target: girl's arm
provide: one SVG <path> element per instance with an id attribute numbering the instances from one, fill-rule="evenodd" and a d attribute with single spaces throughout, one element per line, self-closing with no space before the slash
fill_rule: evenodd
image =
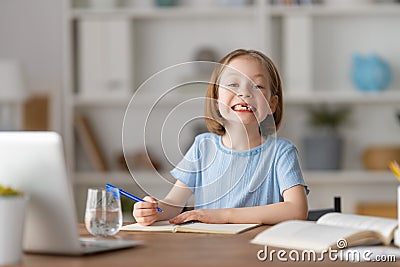
<path id="1" fill-rule="evenodd" d="M 308 207 L 305 189 L 303 185 L 296 185 L 284 191 L 283 194 L 284 201 L 278 203 L 267 205 L 242 208 L 211 209 L 205 210 L 195 210 L 182 213 L 169 221 L 176 224 L 192 220 L 197 220 L 206 223 L 248 223 L 271 224 L 275 224 L 287 220 L 297 219 L 304 220 L 307 218 Z"/>
<path id="2" fill-rule="evenodd" d="M 183 183 L 177 180 L 172 188 L 165 198 L 159 202 L 160 207 L 163 211 L 162 213 L 158 213 L 157 220 L 168 220 L 180 214 L 186 204 L 187 201 L 192 194 L 192 191 Z"/>
<path id="3" fill-rule="evenodd" d="M 157 200 L 149 196 L 144 197 L 145 202 L 139 202 L 135 203 L 133 213 L 135 220 L 139 223 L 143 225 L 150 225 L 156 221 L 165 220 L 171 219 L 179 214 L 182 210 L 192 192 L 186 185 L 179 181 L 176 182 L 164 200 L 158 202 Z M 157 206 L 161 208 L 164 212 L 158 212 L 156 209 Z"/>

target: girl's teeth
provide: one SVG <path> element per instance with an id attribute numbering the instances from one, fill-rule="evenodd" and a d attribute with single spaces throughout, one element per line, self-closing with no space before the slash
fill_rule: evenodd
<path id="1" fill-rule="evenodd" d="M 234 110 L 239 111 L 252 111 L 252 108 L 248 106 L 236 105 L 235 107 L 234 105 Z"/>

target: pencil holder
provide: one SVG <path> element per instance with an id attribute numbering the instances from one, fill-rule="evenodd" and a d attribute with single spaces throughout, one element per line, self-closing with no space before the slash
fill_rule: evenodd
<path id="1" fill-rule="evenodd" d="M 25 195 L 7 196 L 0 196 L 0 214 L 1 212 L 0 221 L 0 266 L 17 264 L 21 262 L 23 258 L 23 239 L 25 220 L 25 212 L 28 199 Z"/>

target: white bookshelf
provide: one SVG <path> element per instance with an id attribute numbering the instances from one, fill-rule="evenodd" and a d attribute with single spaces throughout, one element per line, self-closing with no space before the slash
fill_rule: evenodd
<path id="1" fill-rule="evenodd" d="M 321 185 L 344 184 L 352 184 L 357 185 L 364 184 L 368 184 L 372 185 L 377 184 L 385 184 L 393 186 L 396 186 L 398 182 L 394 176 L 390 171 L 369 171 L 367 172 L 359 170 L 349 170 L 339 171 L 334 170 L 330 171 L 304 171 L 303 174 L 307 183 L 311 185 Z M 113 171 L 108 173 L 100 172 L 80 172 L 76 173 L 74 183 L 78 185 L 94 185 L 100 181 L 105 183 L 110 182 L 114 182 L 114 183 L 128 186 L 134 184 L 135 180 L 129 172 L 125 171 Z M 158 185 L 157 181 L 153 179 L 154 173 L 147 171 L 139 171 L 134 174 L 140 176 L 144 179 L 148 180 L 149 185 Z M 163 171 L 162 175 L 169 175 L 167 171 Z"/>
<path id="2" fill-rule="evenodd" d="M 375 16 L 400 15 L 400 8 L 398 4 L 391 3 L 381 4 L 349 5 L 322 5 L 300 6 L 294 6 L 290 7 L 284 6 L 275 6 L 269 7 L 268 11 L 266 12 L 273 16 L 279 17 L 280 16 L 305 15 L 310 16 L 331 16 L 335 17 L 352 16 Z"/>
<path id="3" fill-rule="evenodd" d="M 378 104 L 382 105 L 391 104 L 396 104 L 400 103 L 400 91 L 394 91 L 396 90 L 382 92 L 372 93 L 361 93 L 351 89 L 347 90 L 343 90 L 343 92 L 315 92 L 307 94 L 297 94 L 293 93 L 284 95 L 286 103 L 291 104 L 297 104 L 301 105 L 312 104 L 327 103 L 336 104 L 350 104 L 359 105 Z"/>
<path id="4" fill-rule="evenodd" d="M 390 91 L 375 93 L 369 93 L 365 94 L 348 90 L 340 93 L 326 92 L 318 92 L 306 94 L 298 94 L 292 93 L 284 94 L 284 100 L 287 105 L 301 105 L 327 103 L 334 104 L 352 104 L 357 105 L 376 104 L 380 105 L 391 104 L 396 104 L 400 103 L 400 91 Z M 116 106 L 126 108 L 132 98 L 128 97 L 100 97 L 74 97 L 73 104 L 76 107 Z M 174 105 L 179 103 L 183 100 L 187 99 L 188 95 L 179 95 L 171 101 L 163 102 L 164 105 Z M 147 105 L 152 104 L 152 100 L 157 96 L 150 96 L 147 98 L 143 99 L 142 105 Z M 197 97 L 197 95 L 193 95 L 193 97 Z"/>
<path id="5" fill-rule="evenodd" d="M 358 205 L 362 203 L 383 204 L 381 203 L 396 205 L 397 201 L 397 190 L 398 182 L 392 173 L 388 171 L 373 171 L 349 170 L 343 171 L 308 171 L 304 172 L 305 181 L 312 190 L 308 196 L 309 208 L 314 209 L 333 208 L 333 198 L 340 195 L 342 204 L 342 212 L 349 213 L 354 213 L 357 209 Z"/>
<path id="6" fill-rule="evenodd" d="M 76 64 L 80 57 L 77 48 L 77 25 L 84 20 L 127 20 L 131 28 L 132 77 L 131 94 L 148 77 L 169 66 L 192 60 L 194 52 L 201 47 L 213 47 L 220 57 L 237 47 L 260 49 L 274 59 L 282 73 L 284 85 L 289 84 L 286 62 L 294 62 L 305 69 L 298 70 L 307 74 L 306 88 L 298 93 L 295 88 L 285 87 L 284 94 L 287 112 L 280 134 L 292 140 L 301 149 L 301 138 L 308 130 L 305 124 L 304 108 L 313 104 L 348 105 L 353 107 L 356 121 L 363 119 L 363 113 L 371 119 L 367 122 L 354 123 L 354 128 L 345 129 L 344 133 L 350 144 L 346 152 L 344 169 L 340 171 L 305 172 L 305 176 L 311 185 L 327 187 L 331 185 L 372 185 L 377 181 L 393 187 L 392 177 L 386 172 L 370 172 L 363 169 L 360 158 L 363 149 L 370 144 L 383 143 L 399 144 L 400 127 L 392 116 L 400 105 L 400 80 L 397 79 L 400 59 L 398 30 L 400 26 L 400 4 L 379 4 L 360 6 L 328 6 L 320 5 L 291 7 L 269 6 L 268 1 L 256 0 L 251 5 L 240 7 L 197 7 L 181 6 L 166 8 L 153 7 L 149 8 L 120 7 L 106 10 L 93 10 L 86 8 L 71 8 L 69 1 L 65 0 L 65 33 L 64 126 L 64 138 L 66 142 L 67 156 L 71 171 L 74 175 L 74 184 L 79 187 L 97 184 L 101 185 L 106 181 L 129 185 L 128 173 L 120 171 L 115 161 L 115 152 L 121 150 L 121 128 L 123 116 L 131 96 L 96 95 L 92 97 L 78 95 Z M 350 81 L 349 74 L 352 51 L 364 53 L 377 52 L 391 63 L 393 80 L 388 90 L 380 93 L 364 94 L 357 91 Z M 76 111 L 87 113 L 94 125 L 111 167 L 109 172 L 101 173 L 91 170 L 90 166 L 80 167 L 80 161 L 86 161 L 73 132 L 73 116 Z M 285 34 L 298 31 L 305 36 L 300 47 L 285 44 Z M 187 99 L 190 95 L 178 96 L 161 104 L 165 110 Z M 140 113 L 143 106 L 151 105 L 159 91 L 155 90 L 136 107 Z M 291 19 L 299 17 L 303 19 L 302 27 L 292 23 L 287 29 L 285 23 Z M 192 112 L 202 114 L 202 106 L 194 104 Z M 297 54 L 304 55 L 297 63 Z M 394 193 L 385 189 L 390 198 Z M 290 49 L 301 49 L 293 54 Z M 192 138 L 186 136 L 186 143 Z"/>
<path id="7" fill-rule="evenodd" d="M 76 9 L 71 13 L 72 19 L 81 19 L 97 17 L 118 18 L 122 18 L 142 20 L 151 20 L 178 19 L 176 18 L 189 19 L 198 18 L 203 19 L 219 17 L 231 17 L 233 16 L 243 18 L 250 18 L 254 16 L 256 11 L 253 6 L 237 7 L 206 7 L 196 8 L 180 6 L 175 7 L 163 8 L 156 8 L 158 7 L 140 9 L 128 8 L 118 8 L 107 10 Z"/>

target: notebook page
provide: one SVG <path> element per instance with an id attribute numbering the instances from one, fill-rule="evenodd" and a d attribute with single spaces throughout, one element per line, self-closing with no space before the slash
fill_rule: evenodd
<path id="1" fill-rule="evenodd" d="M 194 224 L 189 224 L 181 226 L 176 226 L 180 229 L 178 231 L 182 230 L 183 231 L 187 230 L 191 232 L 195 232 L 216 233 L 228 233 L 232 234 L 239 233 L 246 230 L 259 226 L 259 224 L 217 224 L 197 223 L 192 223 Z"/>
<path id="2" fill-rule="evenodd" d="M 144 226 L 137 223 L 133 224 L 126 225 L 121 228 L 121 230 L 126 231 L 146 231 L 165 232 L 172 232 L 175 226 L 174 224 L 171 224 L 167 221 L 158 221 L 149 226 Z"/>

